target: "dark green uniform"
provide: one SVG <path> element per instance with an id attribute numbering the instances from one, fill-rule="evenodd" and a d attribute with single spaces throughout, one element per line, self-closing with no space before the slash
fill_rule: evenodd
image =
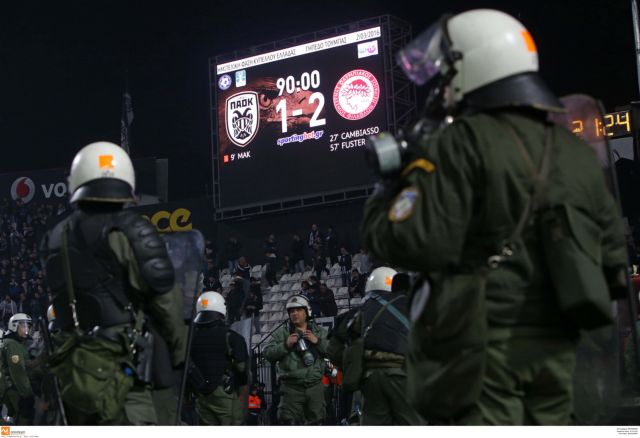
<path id="1" fill-rule="evenodd" d="M 239 402 L 239 390 L 246 385 L 248 380 L 248 353 L 245 340 L 242 336 L 228 327 L 223 320 L 215 320 L 207 323 L 199 323 L 195 332 L 192 346 L 191 357 L 194 365 L 202 376 L 203 382 L 195 384 L 203 386 L 193 388 L 196 393 L 196 408 L 201 424 L 210 425 L 240 425 L 244 423 L 243 408 Z"/>
<path id="2" fill-rule="evenodd" d="M 3 403 L 7 406 L 7 416 L 15 418 L 16 424 L 25 425 L 30 424 L 28 414 L 33 409 L 33 392 L 27 369 L 28 352 L 23 340 L 19 340 L 13 333 L 3 339 L 2 358 L 2 364 L 3 374 L 1 378 L 4 379 L 5 390 Z M 27 405 L 31 402 L 31 406 Z"/>
<path id="3" fill-rule="evenodd" d="M 326 353 L 328 343 L 326 330 L 322 327 L 313 323 L 308 323 L 308 327 L 318 339 L 317 345 L 311 347 L 315 352 L 315 360 L 311 366 L 305 367 L 301 353 L 287 347 L 286 342 L 292 331 L 289 323 L 274 332 L 271 340 L 264 350 L 265 357 L 272 362 L 277 362 L 278 379 L 281 398 L 278 408 L 278 417 L 280 422 L 294 424 L 320 425 L 326 416 L 324 389 L 322 384 L 323 366 L 324 368 L 323 357 Z"/>
<path id="4" fill-rule="evenodd" d="M 364 341 L 363 374 L 361 390 L 363 399 L 362 418 L 361 425 L 418 425 L 426 423 L 409 403 L 406 394 L 407 377 L 405 364 L 408 330 L 398 318 L 391 313 L 389 306 L 402 318 L 407 318 L 407 300 L 403 295 L 391 304 L 373 321 L 383 305 L 398 295 L 382 291 L 374 291 L 375 295 L 385 300 L 381 303 L 370 297 L 362 306 L 350 325 L 339 319 L 335 332 L 330 333 L 329 356 L 334 363 L 340 364 L 346 340 L 362 337 L 361 328 L 369 326 L 373 322 Z"/>
<path id="5" fill-rule="evenodd" d="M 367 201 L 363 229 L 364 244 L 374 255 L 401 267 L 422 273 L 430 280 L 432 292 L 448 299 L 448 304 L 427 321 L 417 307 L 410 338 L 408 391 L 426 420 L 476 424 L 568 424 L 572 408 L 572 373 L 575 363 L 576 331 L 568 325 L 558 307 L 535 228 L 529 223 L 517 241 L 515 254 L 490 273 L 485 268 L 488 257 L 499 252 L 503 241 L 510 236 L 523 212 L 531 185 L 533 170 L 539 168 L 544 144 L 545 114 L 513 110 L 464 116 L 433 135 L 421 145 L 420 158 L 407 168 L 402 178 L 403 191 L 392 200 L 376 195 Z M 605 272 L 627 266 L 622 225 L 616 204 L 605 185 L 603 173 L 595 153 L 589 146 L 561 127 L 555 126 L 553 130 L 552 166 L 546 186 L 546 197 L 550 203 L 565 203 L 584 213 L 597 224 L 600 260 Z M 457 330 L 467 324 L 479 328 L 465 333 L 475 342 L 477 356 L 466 356 L 479 363 L 465 363 L 461 379 L 451 379 L 447 363 L 436 363 L 439 358 L 425 357 L 423 350 L 433 351 L 436 340 L 441 353 L 457 359 L 455 350 L 464 351 L 465 339 L 460 339 Z M 472 408 L 456 418 L 444 414 L 435 419 L 431 409 L 421 405 L 421 392 L 438 387 L 438 394 L 428 394 L 436 402 L 457 403 L 449 398 L 456 386 L 465 389 Z M 521 138 L 534 163 L 526 161 L 505 123 L 509 124 Z M 445 332 L 434 333 L 434 327 Z"/>
<path id="6" fill-rule="evenodd" d="M 164 243 L 150 223 L 135 213 L 106 206 L 81 207 L 45 236 L 42 247 L 47 276 L 54 293 L 54 300 L 60 332 L 56 335 L 58 347 L 50 362 L 52 369 L 60 378 L 67 416 L 70 424 L 154 424 L 158 422 L 149 385 L 132 377 L 135 366 L 128 334 L 146 313 L 152 318 L 155 328 L 169 348 L 171 365 L 176 366 L 184 360 L 186 328 L 182 319 L 182 295 L 174 280 L 173 269 L 167 255 Z M 62 228 L 67 221 L 71 225 L 68 234 L 70 263 L 77 302 L 77 315 L 82 333 L 87 334 L 96 326 L 101 328 L 96 335 L 83 337 L 76 341 L 63 271 L 62 240 Z M 84 374 L 90 367 L 102 371 L 113 368 L 115 374 L 95 375 L 95 381 L 89 385 L 75 379 L 69 371 L 79 366 Z M 77 397 L 70 397 L 67 388 L 77 390 L 82 397 L 88 397 L 96 402 L 85 403 Z M 91 360 L 81 366 L 72 357 L 90 354 Z M 108 392 L 100 388 L 109 377 L 114 381 L 106 386 Z"/>
<path id="7" fill-rule="evenodd" d="M 182 295 L 180 290 L 176 285 L 167 293 L 154 296 L 147 282 L 141 274 L 133 249 L 125 235 L 119 231 L 113 231 L 109 236 L 110 247 L 122 265 L 127 268 L 131 285 L 137 290 L 141 291 L 140 302 L 147 302 L 144 310 L 155 317 L 161 324 L 155 324 L 158 331 L 169 344 L 169 351 L 171 359 L 171 365 L 176 366 L 184 360 L 186 343 L 186 329 L 179 309 L 182 309 Z M 128 422 L 135 425 L 175 424 L 175 420 L 177 401 L 174 388 L 164 388 L 160 390 L 152 390 L 148 385 L 138 384 L 130 392 L 125 403 L 125 410 Z M 159 410 L 158 397 L 164 401 Z"/>

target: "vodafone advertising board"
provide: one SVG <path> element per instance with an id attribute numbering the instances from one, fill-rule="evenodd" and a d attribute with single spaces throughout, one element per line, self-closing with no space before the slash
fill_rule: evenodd
<path id="1" fill-rule="evenodd" d="M 5 174 L 0 175 L 0 186 L 2 189 L 2 197 L 9 197 L 14 200 L 20 199 L 25 204 L 32 202 L 55 201 L 67 201 L 67 197 L 68 189 L 66 181 L 66 173 L 64 169 L 51 169 L 51 170 Z"/>
<path id="2" fill-rule="evenodd" d="M 26 204 L 32 202 L 66 202 L 68 198 L 68 186 L 67 182 L 68 170 L 61 168 L 0 174 L 0 183 L 1 197 L 6 197 L 15 200 L 19 199 Z M 144 158 L 135 160 L 133 162 L 137 177 L 137 191 L 156 195 L 155 166 L 155 158 Z"/>

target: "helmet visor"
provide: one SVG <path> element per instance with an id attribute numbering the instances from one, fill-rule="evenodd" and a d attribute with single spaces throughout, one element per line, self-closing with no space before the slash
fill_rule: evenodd
<path id="1" fill-rule="evenodd" d="M 427 29 L 397 53 L 396 60 L 398 64 L 411 81 L 420 86 L 428 82 L 441 72 L 441 65 L 445 60 L 448 41 L 443 30 L 443 20 L 439 20 Z"/>

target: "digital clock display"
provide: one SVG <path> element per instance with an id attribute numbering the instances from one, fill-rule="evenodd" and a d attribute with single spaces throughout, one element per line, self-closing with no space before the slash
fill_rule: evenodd
<path id="1" fill-rule="evenodd" d="M 373 27 L 254 56 L 212 64 L 211 79 L 214 123 L 217 127 L 219 200 L 218 208 L 234 208 L 369 185 L 375 180 L 365 162 L 363 152 L 368 136 L 388 129 L 385 93 L 382 27 Z"/>
<path id="2" fill-rule="evenodd" d="M 570 128 L 573 133 L 579 136 L 598 137 L 606 136 L 610 138 L 617 138 L 632 135 L 630 119 L 630 112 L 628 110 L 606 114 L 602 118 L 594 117 L 586 119 L 572 119 Z"/>

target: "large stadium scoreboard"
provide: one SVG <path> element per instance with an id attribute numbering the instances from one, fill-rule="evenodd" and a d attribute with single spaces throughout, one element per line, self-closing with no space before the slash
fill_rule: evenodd
<path id="1" fill-rule="evenodd" d="M 364 159 L 364 149 L 368 136 L 388 129 L 382 36 L 383 25 L 367 28 L 312 41 L 295 46 L 212 65 L 211 84 L 213 90 L 214 122 L 216 127 L 219 197 L 217 208 L 234 208 L 369 185 L 373 183 L 374 178 Z"/>

